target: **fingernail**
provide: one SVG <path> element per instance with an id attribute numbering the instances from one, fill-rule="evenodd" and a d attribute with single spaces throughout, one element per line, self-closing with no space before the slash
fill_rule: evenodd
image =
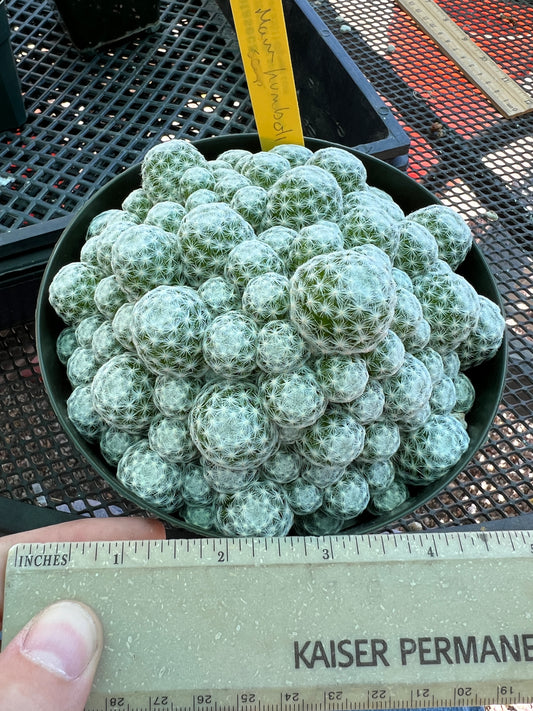
<path id="1" fill-rule="evenodd" d="M 81 675 L 93 658 L 97 650 L 99 639 L 98 629 L 92 616 L 86 608 L 76 602 L 64 601 L 52 605 L 39 614 L 31 623 L 22 645 L 22 652 L 28 659 L 55 674 L 68 680 L 76 679 Z"/>

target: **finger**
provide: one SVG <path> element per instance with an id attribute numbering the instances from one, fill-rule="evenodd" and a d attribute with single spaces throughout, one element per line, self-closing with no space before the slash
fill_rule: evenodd
<path id="1" fill-rule="evenodd" d="M 13 639 L 0 656 L 0 711 L 12 711 L 16 709 L 30 709 L 34 711 L 83 711 L 103 647 L 103 635 L 101 625 L 93 610 L 75 601 L 62 601 L 52 605 L 34 617 L 18 635 Z"/>
<path id="2" fill-rule="evenodd" d="M 104 518 L 103 519 L 87 518 L 45 527 L 17 534 L 0 537 L 0 629 L 2 624 L 3 612 L 3 596 L 6 560 L 9 548 L 17 543 L 32 542 L 91 541 L 106 540 L 132 540 L 165 539 L 165 526 L 158 520 L 138 517 Z"/>

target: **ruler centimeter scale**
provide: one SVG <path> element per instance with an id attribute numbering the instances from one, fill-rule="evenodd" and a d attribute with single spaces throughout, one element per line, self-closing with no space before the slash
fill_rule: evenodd
<path id="1" fill-rule="evenodd" d="M 232 539 L 187 539 L 163 541 L 21 544 L 10 550 L 7 568 L 3 638 L 4 645 L 44 606 L 59 599 L 76 599 L 92 606 L 103 620 L 105 648 L 86 710 L 91 711 L 333 711 L 340 709 L 374 709 L 533 703 L 533 531 L 490 532 Z"/>
<path id="2" fill-rule="evenodd" d="M 469 37 L 434 0 L 397 0 L 399 6 L 409 14 L 427 35 L 437 43 L 441 49 L 461 70 L 470 81 L 478 87 L 505 117 L 512 118 L 533 110 L 533 97 L 516 82 Z"/>

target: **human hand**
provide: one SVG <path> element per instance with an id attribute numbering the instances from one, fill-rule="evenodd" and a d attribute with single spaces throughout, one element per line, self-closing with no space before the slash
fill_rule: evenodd
<path id="1" fill-rule="evenodd" d="M 103 631 L 99 620 L 94 611 L 79 602 L 66 600 L 55 603 L 36 615 L 0 654 L 0 711 L 83 711 L 103 647 Z M 132 517 L 112 519 L 85 519 L 47 527 L 23 533 L 0 538 L 0 626 L 2 617 L 5 569 L 8 550 L 12 545 L 25 542 L 43 542 L 158 539 L 165 538 L 164 526 L 158 521 Z"/>

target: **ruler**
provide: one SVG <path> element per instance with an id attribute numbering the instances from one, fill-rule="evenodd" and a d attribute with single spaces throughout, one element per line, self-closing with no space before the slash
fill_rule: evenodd
<path id="1" fill-rule="evenodd" d="M 470 81 L 480 89 L 497 109 L 507 118 L 512 118 L 533 110 L 533 97 L 528 93 L 493 61 L 433 0 L 397 0 L 399 6 L 409 14 L 428 36 L 437 43 L 445 55 L 453 61 Z"/>
<path id="2" fill-rule="evenodd" d="M 262 150 L 269 150 L 277 145 L 288 143 L 303 145 L 304 141 L 283 9 L 282 0 L 230 0 L 236 32 Z"/>
<path id="3" fill-rule="evenodd" d="M 7 567 L 4 644 L 43 606 L 59 599 L 74 598 L 93 606 L 101 617 L 105 632 L 105 648 L 86 711 L 322 711 L 532 703 L 533 695 L 533 532 L 529 531 L 271 538 L 265 539 L 187 539 L 163 541 L 38 544 L 21 544 L 11 550 Z"/>

